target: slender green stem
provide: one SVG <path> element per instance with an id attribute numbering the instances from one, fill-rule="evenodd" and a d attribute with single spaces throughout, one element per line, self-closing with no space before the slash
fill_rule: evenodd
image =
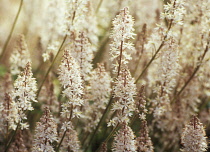
<path id="1" fill-rule="evenodd" d="M 60 53 L 65 42 L 67 37 L 67 36 L 66 34 L 63 40 L 61 45 L 60 46 L 58 51 L 51 64 L 46 74 L 45 75 L 43 80 L 39 88 L 37 93 L 37 97 L 38 97 L 42 87 L 47 78 L 47 77 L 53 66 L 59 54 Z"/>
<path id="2" fill-rule="evenodd" d="M 103 143 L 105 142 L 106 143 L 109 141 L 114 134 L 118 128 L 120 124 L 118 123 L 113 129 L 109 135 L 107 137 Z M 101 144 L 96 151 L 97 152 L 100 150 Z"/>
<path id="3" fill-rule="evenodd" d="M 109 109 L 112 104 L 113 98 L 111 97 L 107 106 L 104 112 L 103 113 L 103 114 L 97 126 L 92 135 L 86 148 L 85 147 L 85 152 L 89 149 L 90 146 L 93 141 L 94 137 L 97 132 L 105 117 L 107 112 L 108 112 Z"/>
<path id="4" fill-rule="evenodd" d="M 115 132 L 119 126 L 121 124 L 118 123 L 115 127 L 115 129 L 114 127 L 112 131 L 107 138 L 106 137 L 105 142 L 108 142 Z"/>
<path id="5" fill-rule="evenodd" d="M 83 139 L 81 143 L 81 145 L 84 145 L 90 133 L 91 132 L 88 132 Z"/>
<path id="6" fill-rule="evenodd" d="M 138 115 L 139 114 L 135 114 L 131 119 L 130 126 L 132 126 L 134 122 Z"/>
<path id="7" fill-rule="evenodd" d="M 12 35 L 17 22 L 19 15 L 20 14 L 23 3 L 23 0 L 21 0 L 20 3 L 19 8 L 14 21 L 11 29 L 9 34 L 3 47 L 2 52 L 0 56 L 0 60 L 1 60 L 5 53 L 10 40 Z"/>
<path id="8" fill-rule="evenodd" d="M 56 148 L 56 152 L 59 152 L 60 147 L 66 134 L 67 130 L 68 129 L 66 129 L 62 137 L 62 138 L 59 143 L 58 147 Z"/>
<path id="9" fill-rule="evenodd" d="M 8 151 L 13 140 L 16 134 L 19 127 L 20 123 L 18 123 L 16 128 L 14 132 L 7 145 L 4 152 L 7 152 Z"/>
<path id="10" fill-rule="evenodd" d="M 99 4 L 98 5 L 96 10 L 96 14 L 97 14 L 103 1 L 104 0 L 100 0 Z"/>

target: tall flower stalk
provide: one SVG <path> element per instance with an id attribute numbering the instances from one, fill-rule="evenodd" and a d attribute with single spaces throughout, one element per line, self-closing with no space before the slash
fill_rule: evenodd
<path id="1" fill-rule="evenodd" d="M 21 129 L 28 128 L 28 124 L 24 122 L 23 121 L 27 119 L 26 115 L 26 111 L 31 111 L 35 108 L 32 107 L 32 102 L 37 102 L 36 97 L 37 86 L 35 78 L 33 78 L 33 74 L 31 70 L 31 64 L 29 61 L 26 65 L 25 69 L 18 76 L 14 83 L 14 90 L 12 93 L 12 101 L 11 105 L 13 110 L 11 112 L 12 114 L 10 119 L 9 117 L 10 126 L 14 131 L 17 126 L 17 124 L 20 124 Z"/>
<path id="2" fill-rule="evenodd" d="M 54 152 L 53 143 L 54 142 L 56 142 L 58 137 L 57 136 L 57 125 L 55 121 L 52 116 L 48 107 L 46 107 L 43 115 L 40 119 L 40 122 L 38 122 L 35 131 L 35 135 L 33 143 L 32 152 L 40 152 L 47 151 Z"/>
<path id="3" fill-rule="evenodd" d="M 124 123 L 121 129 L 120 129 L 114 139 L 114 142 L 112 146 L 112 151 L 115 152 L 126 152 L 124 151 L 132 152 L 136 151 L 137 147 L 136 148 L 136 143 L 134 134 L 131 128 L 125 124 Z"/>
<path id="4" fill-rule="evenodd" d="M 134 79 L 132 78 L 130 73 L 129 70 L 125 69 L 123 69 L 117 79 L 115 83 L 113 94 L 114 93 L 113 97 L 117 100 L 116 101 L 113 105 L 112 110 L 116 112 L 117 115 L 108 123 L 108 126 L 112 126 L 111 125 L 115 126 L 119 123 L 120 124 L 129 122 L 129 118 L 132 116 L 132 112 L 135 111 L 135 103 L 134 98 L 136 95 L 136 87 L 134 83 Z"/>
<path id="5" fill-rule="evenodd" d="M 116 62 L 114 63 L 113 64 L 113 72 L 119 75 L 122 68 L 125 68 L 128 62 L 128 61 L 132 59 L 131 54 L 135 53 L 135 49 L 133 45 L 129 40 L 134 39 L 134 31 L 133 24 L 134 26 L 134 21 L 127 7 L 123 8 L 125 9 L 120 10 L 120 12 L 113 21 L 112 24 L 113 24 L 113 28 L 112 32 L 110 36 L 113 40 L 111 44 L 110 43 L 111 50 L 110 52 L 111 56 L 110 60 Z"/>
<path id="6" fill-rule="evenodd" d="M 10 70 L 11 74 L 15 75 L 20 73 L 24 68 L 25 65 L 29 62 L 31 62 L 30 58 L 30 54 L 28 49 L 27 44 L 26 44 L 24 35 L 19 35 L 17 39 L 16 46 L 12 54 L 11 53 L 10 62 Z"/>
<path id="7" fill-rule="evenodd" d="M 83 93 L 82 80 L 80 72 L 80 69 L 77 63 L 73 57 L 71 55 L 69 50 L 64 50 L 64 53 L 61 65 L 59 67 L 59 79 L 62 85 L 64 90 L 62 91 L 63 95 L 67 98 L 68 101 L 64 103 L 62 103 L 62 108 L 61 115 L 64 119 L 65 121 L 63 124 L 62 130 L 64 131 L 59 143 L 56 149 L 56 151 L 59 151 L 61 145 L 66 136 L 71 129 L 73 127 L 69 127 L 69 125 L 68 125 L 72 119 L 73 118 L 77 117 L 77 118 L 81 116 L 80 108 L 83 104 L 83 98 L 82 100 Z"/>
<path id="8" fill-rule="evenodd" d="M 80 115 L 80 113 L 78 107 L 80 107 L 83 103 L 82 96 L 83 92 L 82 81 L 79 67 L 75 60 L 71 55 L 69 50 L 65 50 L 64 53 L 62 62 L 59 68 L 59 79 L 64 89 L 62 92 L 65 97 L 67 97 L 67 102 L 62 104 L 62 116 L 63 116 L 68 120 L 70 120 L 75 117 L 79 117 Z"/>

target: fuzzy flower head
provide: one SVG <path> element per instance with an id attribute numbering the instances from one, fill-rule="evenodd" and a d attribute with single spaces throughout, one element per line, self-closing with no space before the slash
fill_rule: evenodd
<path id="1" fill-rule="evenodd" d="M 164 5 L 164 13 L 161 14 L 161 18 L 164 19 L 165 17 L 168 21 L 172 21 L 174 24 L 183 25 L 183 19 L 186 12 L 184 5 L 185 5 L 185 1 L 183 0 L 172 0 L 171 3 L 166 3 L 168 4 Z"/>
<path id="2" fill-rule="evenodd" d="M 10 68 L 11 74 L 15 75 L 20 73 L 24 68 L 24 67 L 27 63 L 31 61 L 30 58 L 28 49 L 27 44 L 26 44 L 24 35 L 19 35 L 17 41 L 17 43 L 15 49 L 11 55 L 10 60 L 10 66 L 11 64 Z"/>
<path id="3" fill-rule="evenodd" d="M 67 151 L 78 152 L 80 151 L 80 141 L 79 141 L 77 132 L 74 128 L 71 122 L 70 121 L 68 122 L 64 122 L 62 126 L 61 131 L 62 133 L 66 131 L 66 134 L 63 140 L 63 142 L 61 146 L 61 150 L 63 151 Z M 61 139 L 62 137 L 63 133 L 62 135 L 61 133 Z"/>
<path id="4" fill-rule="evenodd" d="M 66 12 L 65 17 L 66 27 L 65 32 L 69 35 L 70 35 L 75 31 L 79 31 L 83 29 L 86 22 L 85 19 L 85 15 L 87 12 L 88 11 L 86 6 L 89 0 L 66 0 Z"/>
<path id="5" fill-rule="evenodd" d="M 136 92 L 136 86 L 134 83 L 134 79 L 132 78 L 130 73 L 129 70 L 125 69 L 124 68 L 118 77 L 115 83 L 114 89 L 114 93 L 113 97 L 117 100 L 116 101 L 113 105 L 112 111 L 117 111 L 117 117 L 113 118 L 108 124 L 108 126 L 117 124 L 116 123 L 116 122 L 120 122 L 120 123 L 124 122 L 128 123 L 129 121 L 129 117 L 133 116 L 132 115 L 132 112 L 135 111 L 135 104 L 134 97 L 137 93 Z"/>
<path id="6" fill-rule="evenodd" d="M 146 115 L 148 112 L 147 107 L 146 109 L 146 104 L 147 104 L 144 88 L 146 88 L 142 85 L 141 89 L 138 94 L 137 96 L 138 96 L 137 100 L 138 99 L 136 103 L 136 108 L 137 106 L 136 112 L 139 113 L 139 118 L 144 121 L 145 119 L 146 121 Z"/>
<path id="7" fill-rule="evenodd" d="M 134 21 L 131 15 L 130 14 L 128 7 L 123 8 L 125 9 L 120 10 L 120 12 L 113 21 L 112 23 L 113 25 L 113 31 L 111 35 L 111 39 L 112 38 L 115 40 L 121 42 L 119 41 L 124 41 L 129 39 L 133 39 L 135 34 L 133 33 L 134 31 L 134 27 L 133 29 L 134 23 Z"/>
<path id="8" fill-rule="evenodd" d="M 77 115 L 80 113 L 75 109 L 73 109 L 77 106 L 81 106 L 83 103 L 82 97 L 83 93 L 82 81 L 79 67 L 75 60 L 71 55 L 69 50 L 65 50 L 64 53 L 61 65 L 59 67 L 59 79 L 64 89 L 62 93 L 63 93 L 64 96 L 68 98 L 68 101 L 62 105 L 62 114 L 67 116 L 65 117 L 70 118 L 69 109 L 70 108 L 74 111 L 73 114 L 73 118 L 76 114 Z"/>
<path id="9" fill-rule="evenodd" d="M 143 120 L 142 123 L 142 127 L 140 131 L 140 136 L 136 139 L 137 141 L 137 148 L 139 152 L 153 152 L 154 150 L 153 144 L 150 137 L 149 138 L 149 133 L 147 124 L 146 120 Z"/>
<path id="10" fill-rule="evenodd" d="M 124 124 L 123 125 L 123 126 L 118 132 L 114 139 L 114 142 L 112 146 L 112 151 L 115 152 L 135 152 L 137 148 L 136 145 L 135 136 L 132 130 L 128 125 Z"/>
<path id="11" fill-rule="evenodd" d="M 55 121 L 50 113 L 49 108 L 46 107 L 43 115 L 40 119 L 40 122 L 37 123 L 37 126 L 35 130 L 35 136 L 34 138 L 32 152 L 41 152 L 45 151 L 54 152 L 54 151 L 52 143 L 56 141 L 57 141 L 57 126 Z"/>
<path id="12" fill-rule="evenodd" d="M 10 121 L 14 121 L 14 124 L 11 126 L 10 127 L 14 129 L 15 126 L 14 125 L 18 123 L 20 123 L 22 129 L 27 127 L 29 126 L 25 124 L 27 123 L 22 123 L 22 120 L 27 120 L 25 112 L 28 111 L 26 110 L 32 111 L 33 109 L 31 101 L 36 102 L 37 102 L 36 97 L 37 86 L 35 78 L 31 77 L 33 76 L 33 74 L 31 70 L 31 64 L 32 63 L 28 62 L 23 72 L 20 73 L 14 83 L 14 90 L 12 93 L 12 99 L 11 106 L 13 110 L 12 111 L 12 117 Z"/>
<path id="13" fill-rule="evenodd" d="M 0 98 L 4 98 L 6 92 L 7 93 L 11 93 L 11 92 L 13 89 L 13 81 L 10 73 L 6 73 L 2 80 L 0 80 L 0 85 L 1 83 L 0 88 Z"/>
<path id="14" fill-rule="evenodd" d="M 2 102 L 0 102 L 0 118 L 1 116 L 0 123 L 0 130 L 1 134 L 0 135 L 3 134 L 7 134 L 7 130 L 9 126 L 8 127 L 8 123 L 5 122 L 9 122 L 10 115 L 11 109 L 11 105 L 12 99 L 9 93 L 5 93 L 4 101 Z"/>
<path id="15" fill-rule="evenodd" d="M 25 144 L 23 133 L 24 132 L 20 130 L 18 131 L 17 132 L 17 133 L 15 137 L 15 139 L 11 145 L 10 149 L 9 147 L 9 152 L 28 152 L 28 150 Z"/>
<path id="16" fill-rule="evenodd" d="M 203 125 L 198 118 L 194 116 L 191 120 L 189 124 L 186 125 L 182 134 L 181 139 L 182 145 L 185 147 L 182 150 L 182 151 L 187 152 L 203 152 L 207 150 L 208 146 L 207 147 L 206 133 L 205 133 Z"/>
<path id="17" fill-rule="evenodd" d="M 21 72 L 21 73 L 15 81 L 14 83 L 14 87 L 15 91 L 13 93 L 13 97 L 15 97 L 15 100 L 22 110 L 33 110 L 33 107 L 31 105 L 31 101 L 36 102 L 37 102 L 36 97 L 37 86 L 35 78 L 33 78 L 33 74 L 31 68 L 31 64 L 32 63 L 28 62 L 23 72 Z"/>
<path id="18" fill-rule="evenodd" d="M 117 73 L 119 65 L 125 65 L 129 62 L 128 61 L 132 59 L 131 54 L 135 53 L 135 49 L 133 45 L 129 40 L 134 38 L 133 36 L 135 35 L 133 26 L 134 25 L 134 21 L 132 17 L 129 13 L 129 11 L 127 7 L 125 7 L 125 8 L 121 10 L 119 15 L 116 16 L 112 23 L 113 23 L 113 28 L 111 36 L 110 36 L 113 40 L 110 46 L 111 48 L 110 54 L 111 56 L 111 61 L 115 61 L 116 63 L 113 64 L 113 68 L 114 68 L 113 72 L 116 73 Z"/>

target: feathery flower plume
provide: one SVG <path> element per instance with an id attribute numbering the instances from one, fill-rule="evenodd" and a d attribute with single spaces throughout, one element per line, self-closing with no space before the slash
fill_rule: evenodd
<path id="1" fill-rule="evenodd" d="M 131 76 L 130 71 L 126 69 L 123 69 L 117 79 L 115 83 L 114 89 L 114 93 L 113 97 L 116 98 L 117 101 L 113 104 L 112 110 L 117 112 L 117 116 L 112 119 L 108 124 L 108 126 L 114 125 L 112 126 L 114 126 L 118 123 L 124 123 L 122 122 L 128 123 L 129 121 L 129 117 L 133 116 L 132 115 L 132 112 L 135 111 L 135 104 L 134 97 L 137 93 L 136 92 L 136 85 L 134 84 L 134 80 Z"/>
<path id="2" fill-rule="evenodd" d="M 13 84 L 12 80 L 11 75 L 10 73 L 6 73 L 3 79 L 1 80 L 0 81 L 1 84 L 0 89 L 0 97 L 3 98 L 4 98 L 6 92 L 7 93 L 11 93 L 11 92 L 13 89 Z"/>
<path id="3" fill-rule="evenodd" d="M 21 130 L 20 129 L 17 133 L 14 141 L 11 145 L 11 146 L 8 151 L 11 152 L 28 152 L 28 149 L 26 148 L 25 141 L 23 139 L 23 134 Z"/>
<path id="4" fill-rule="evenodd" d="M 71 122 L 64 122 L 62 128 L 61 127 L 61 132 L 66 132 L 66 134 L 63 141 L 61 148 L 62 151 L 76 152 L 80 151 L 80 141 L 79 141 L 77 132 L 75 131 Z"/>
<path id="5" fill-rule="evenodd" d="M 150 136 L 149 138 L 149 133 L 146 119 L 146 115 L 148 111 L 146 108 L 146 103 L 144 90 L 144 86 L 142 86 L 140 92 L 139 90 L 138 99 L 137 107 L 138 107 L 137 111 L 139 114 L 140 112 L 139 117 L 141 120 L 142 127 L 140 131 L 139 136 L 136 140 L 137 152 L 153 152 L 154 150 L 154 149 Z"/>
<path id="6" fill-rule="evenodd" d="M 54 152 L 53 146 L 53 142 L 57 141 L 57 126 L 55 121 L 50 113 L 50 111 L 48 107 L 46 107 L 43 115 L 40 119 L 40 122 L 37 123 L 37 126 L 35 130 L 35 136 L 34 138 L 32 152 L 44 152 L 42 151 L 50 152 Z"/>
<path id="7" fill-rule="evenodd" d="M 187 152 L 202 152 L 206 151 L 208 147 L 206 137 L 207 139 L 206 134 L 203 125 L 200 121 L 195 115 L 191 120 L 189 124 L 185 125 L 185 127 L 182 134 L 181 139 L 181 141 L 184 147 L 182 150 L 182 151 Z"/>
<path id="8" fill-rule="evenodd" d="M 142 120 L 142 127 L 140 131 L 140 136 L 136 139 L 137 145 L 136 143 L 137 147 L 137 152 L 153 152 L 154 150 L 154 149 L 150 136 L 149 138 L 149 133 L 148 129 L 147 122 L 146 120 Z"/>
<path id="9" fill-rule="evenodd" d="M 0 102 L 0 119 L 1 117 L 0 122 L 0 141 L 1 139 L 4 140 L 4 137 L 7 133 L 8 135 L 9 127 L 9 118 L 11 110 L 11 105 L 12 99 L 10 94 L 9 93 L 5 93 L 4 101 L 2 102 Z"/>
<path id="10" fill-rule="evenodd" d="M 161 18 L 163 19 L 167 19 L 167 21 L 168 21 L 172 20 L 174 24 L 183 25 L 183 19 L 186 12 L 184 5 L 185 5 L 185 0 L 172 0 L 171 3 L 166 3 L 168 4 L 164 5 L 164 13 L 161 13 Z"/>
<path id="11" fill-rule="evenodd" d="M 20 124 L 21 128 L 23 129 L 28 127 L 28 125 L 27 124 L 22 122 L 22 121 L 27 119 L 25 113 L 27 110 L 32 111 L 33 109 L 31 101 L 36 102 L 37 102 L 36 97 L 37 86 L 35 78 L 31 77 L 33 76 L 33 74 L 31 70 L 31 64 L 32 63 L 28 62 L 23 72 L 20 73 L 14 83 L 14 90 L 12 93 L 12 100 L 13 100 L 11 104 L 14 111 L 13 110 L 14 114 L 12 120 L 15 123 L 10 127 L 13 129 L 15 128 L 15 124 L 21 123 Z"/>
<path id="12" fill-rule="evenodd" d="M 146 115 L 148 112 L 148 110 L 146 108 L 146 102 L 145 98 L 146 98 L 145 94 L 144 89 L 145 88 L 143 84 L 138 94 L 138 102 L 136 104 L 137 110 L 136 108 L 136 113 L 139 113 L 139 118 L 142 120 L 146 120 Z"/>
<path id="13" fill-rule="evenodd" d="M 61 65 L 59 67 L 59 79 L 64 89 L 62 92 L 64 95 L 64 96 L 68 98 L 68 100 L 67 102 L 62 104 L 62 114 L 65 118 L 69 119 L 71 118 L 78 117 L 81 115 L 78 109 L 77 110 L 77 106 L 81 106 L 83 103 L 82 97 L 83 93 L 82 81 L 79 67 L 77 63 L 73 57 L 71 55 L 69 50 L 64 50 L 64 53 Z"/>
<path id="14" fill-rule="evenodd" d="M 66 18 L 65 23 L 66 21 L 65 33 L 68 33 L 66 34 L 71 35 L 73 32 L 75 35 L 75 30 L 76 32 L 82 30 L 83 30 L 86 21 L 85 20 L 85 15 L 87 12 L 87 6 L 86 8 L 87 2 L 90 0 L 66 0 L 66 7 L 67 5 L 66 12 Z"/>
<path id="15" fill-rule="evenodd" d="M 185 2 L 181 0 L 172 0 L 171 3 L 166 3 L 168 4 L 164 5 L 164 11 L 161 15 L 162 22 L 166 22 L 164 20 L 165 18 L 168 24 L 168 27 L 164 26 L 163 23 L 157 24 L 157 26 L 152 33 L 148 42 L 146 45 L 147 52 L 152 54 L 152 56 L 160 51 L 160 50 L 164 45 L 168 43 L 168 39 L 170 44 L 170 39 L 174 37 L 177 37 L 177 32 L 173 32 L 171 31 L 171 27 L 177 25 L 182 25 L 183 23 L 184 14 L 186 13 L 185 7 L 184 6 Z M 153 51 L 150 51 L 151 50 Z"/>
<path id="16" fill-rule="evenodd" d="M 125 123 L 124 123 L 122 127 L 118 132 L 116 136 L 114 138 L 114 142 L 112 146 L 112 151 L 115 152 L 135 152 L 137 148 L 136 145 L 135 136 L 131 128 Z"/>
<path id="17" fill-rule="evenodd" d="M 119 75 L 120 70 L 124 68 L 127 64 L 129 62 L 127 61 L 132 59 L 131 54 L 135 53 L 135 49 L 132 43 L 128 41 L 131 39 L 134 39 L 134 37 L 132 36 L 136 35 L 132 32 L 134 32 L 133 24 L 134 26 L 134 21 L 132 17 L 129 13 L 129 11 L 127 7 L 125 7 L 125 8 L 121 10 L 119 15 L 116 16 L 112 23 L 113 25 L 113 29 L 110 37 L 113 39 L 112 44 L 110 44 L 111 50 L 110 52 L 111 56 L 111 61 L 115 61 L 115 63 L 113 65 L 113 72 L 118 74 Z"/>
<path id="18" fill-rule="evenodd" d="M 18 37 L 16 46 L 14 51 L 11 55 L 10 60 L 10 70 L 11 74 L 15 75 L 20 73 L 24 68 L 25 65 L 29 62 L 31 62 L 29 53 L 27 45 L 25 39 L 24 35 L 19 35 Z"/>
<path id="19" fill-rule="evenodd" d="M 105 109 L 109 99 L 111 90 L 111 78 L 109 74 L 105 69 L 104 64 L 98 64 L 98 66 L 97 68 L 93 70 L 90 82 L 91 90 L 91 100 L 95 101 L 94 103 L 98 108 Z"/>

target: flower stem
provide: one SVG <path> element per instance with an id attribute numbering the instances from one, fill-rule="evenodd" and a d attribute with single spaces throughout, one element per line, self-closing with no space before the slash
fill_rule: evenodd
<path id="1" fill-rule="evenodd" d="M 19 122 L 13 134 L 6 147 L 4 152 L 7 152 L 8 151 L 13 140 L 16 134 L 20 124 Z"/>
<path id="2" fill-rule="evenodd" d="M 111 132 L 102 144 L 105 143 L 107 143 L 113 135 L 118 128 L 120 124 L 118 123 L 113 129 Z M 98 149 L 97 148 L 96 152 L 99 151 L 99 150 L 101 146 L 101 144 Z"/>
<path id="3" fill-rule="evenodd" d="M 109 109 L 112 104 L 113 98 L 111 97 L 107 106 L 98 124 L 92 135 L 86 148 L 85 147 L 85 152 L 89 149 L 90 146 L 93 141 L 94 137 L 97 132 L 105 117 L 107 112 L 108 112 Z"/>
<path id="4" fill-rule="evenodd" d="M 123 49 L 123 41 L 121 41 L 120 50 L 120 57 L 118 65 L 119 63 L 118 72 L 117 76 L 119 76 L 121 68 L 122 55 Z"/>
<path id="5" fill-rule="evenodd" d="M 96 14 L 97 14 L 103 1 L 104 0 L 100 0 L 99 4 L 98 5 L 96 10 Z"/>
<path id="6" fill-rule="evenodd" d="M 3 47 L 2 52 L 0 56 L 0 61 L 4 55 L 6 51 L 6 49 L 8 45 L 12 35 L 17 22 L 19 15 L 20 14 L 23 3 L 23 0 L 21 0 L 20 3 L 19 8 L 14 21 L 11 29 L 9 34 Z"/>
<path id="7" fill-rule="evenodd" d="M 62 138 L 59 143 L 58 147 L 56 148 L 56 152 L 59 152 L 60 147 L 66 134 L 67 130 L 68 129 L 66 129 L 62 137 Z"/>
<path id="8" fill-rule="evenodd" d="M 115 127 L 115 129 L 114 127 L 112 131 L 107 138 L 106 137 L 105 142 L 108 142 L 115 132 L 119 126 L 121 124 L 118 123 Z"/>

